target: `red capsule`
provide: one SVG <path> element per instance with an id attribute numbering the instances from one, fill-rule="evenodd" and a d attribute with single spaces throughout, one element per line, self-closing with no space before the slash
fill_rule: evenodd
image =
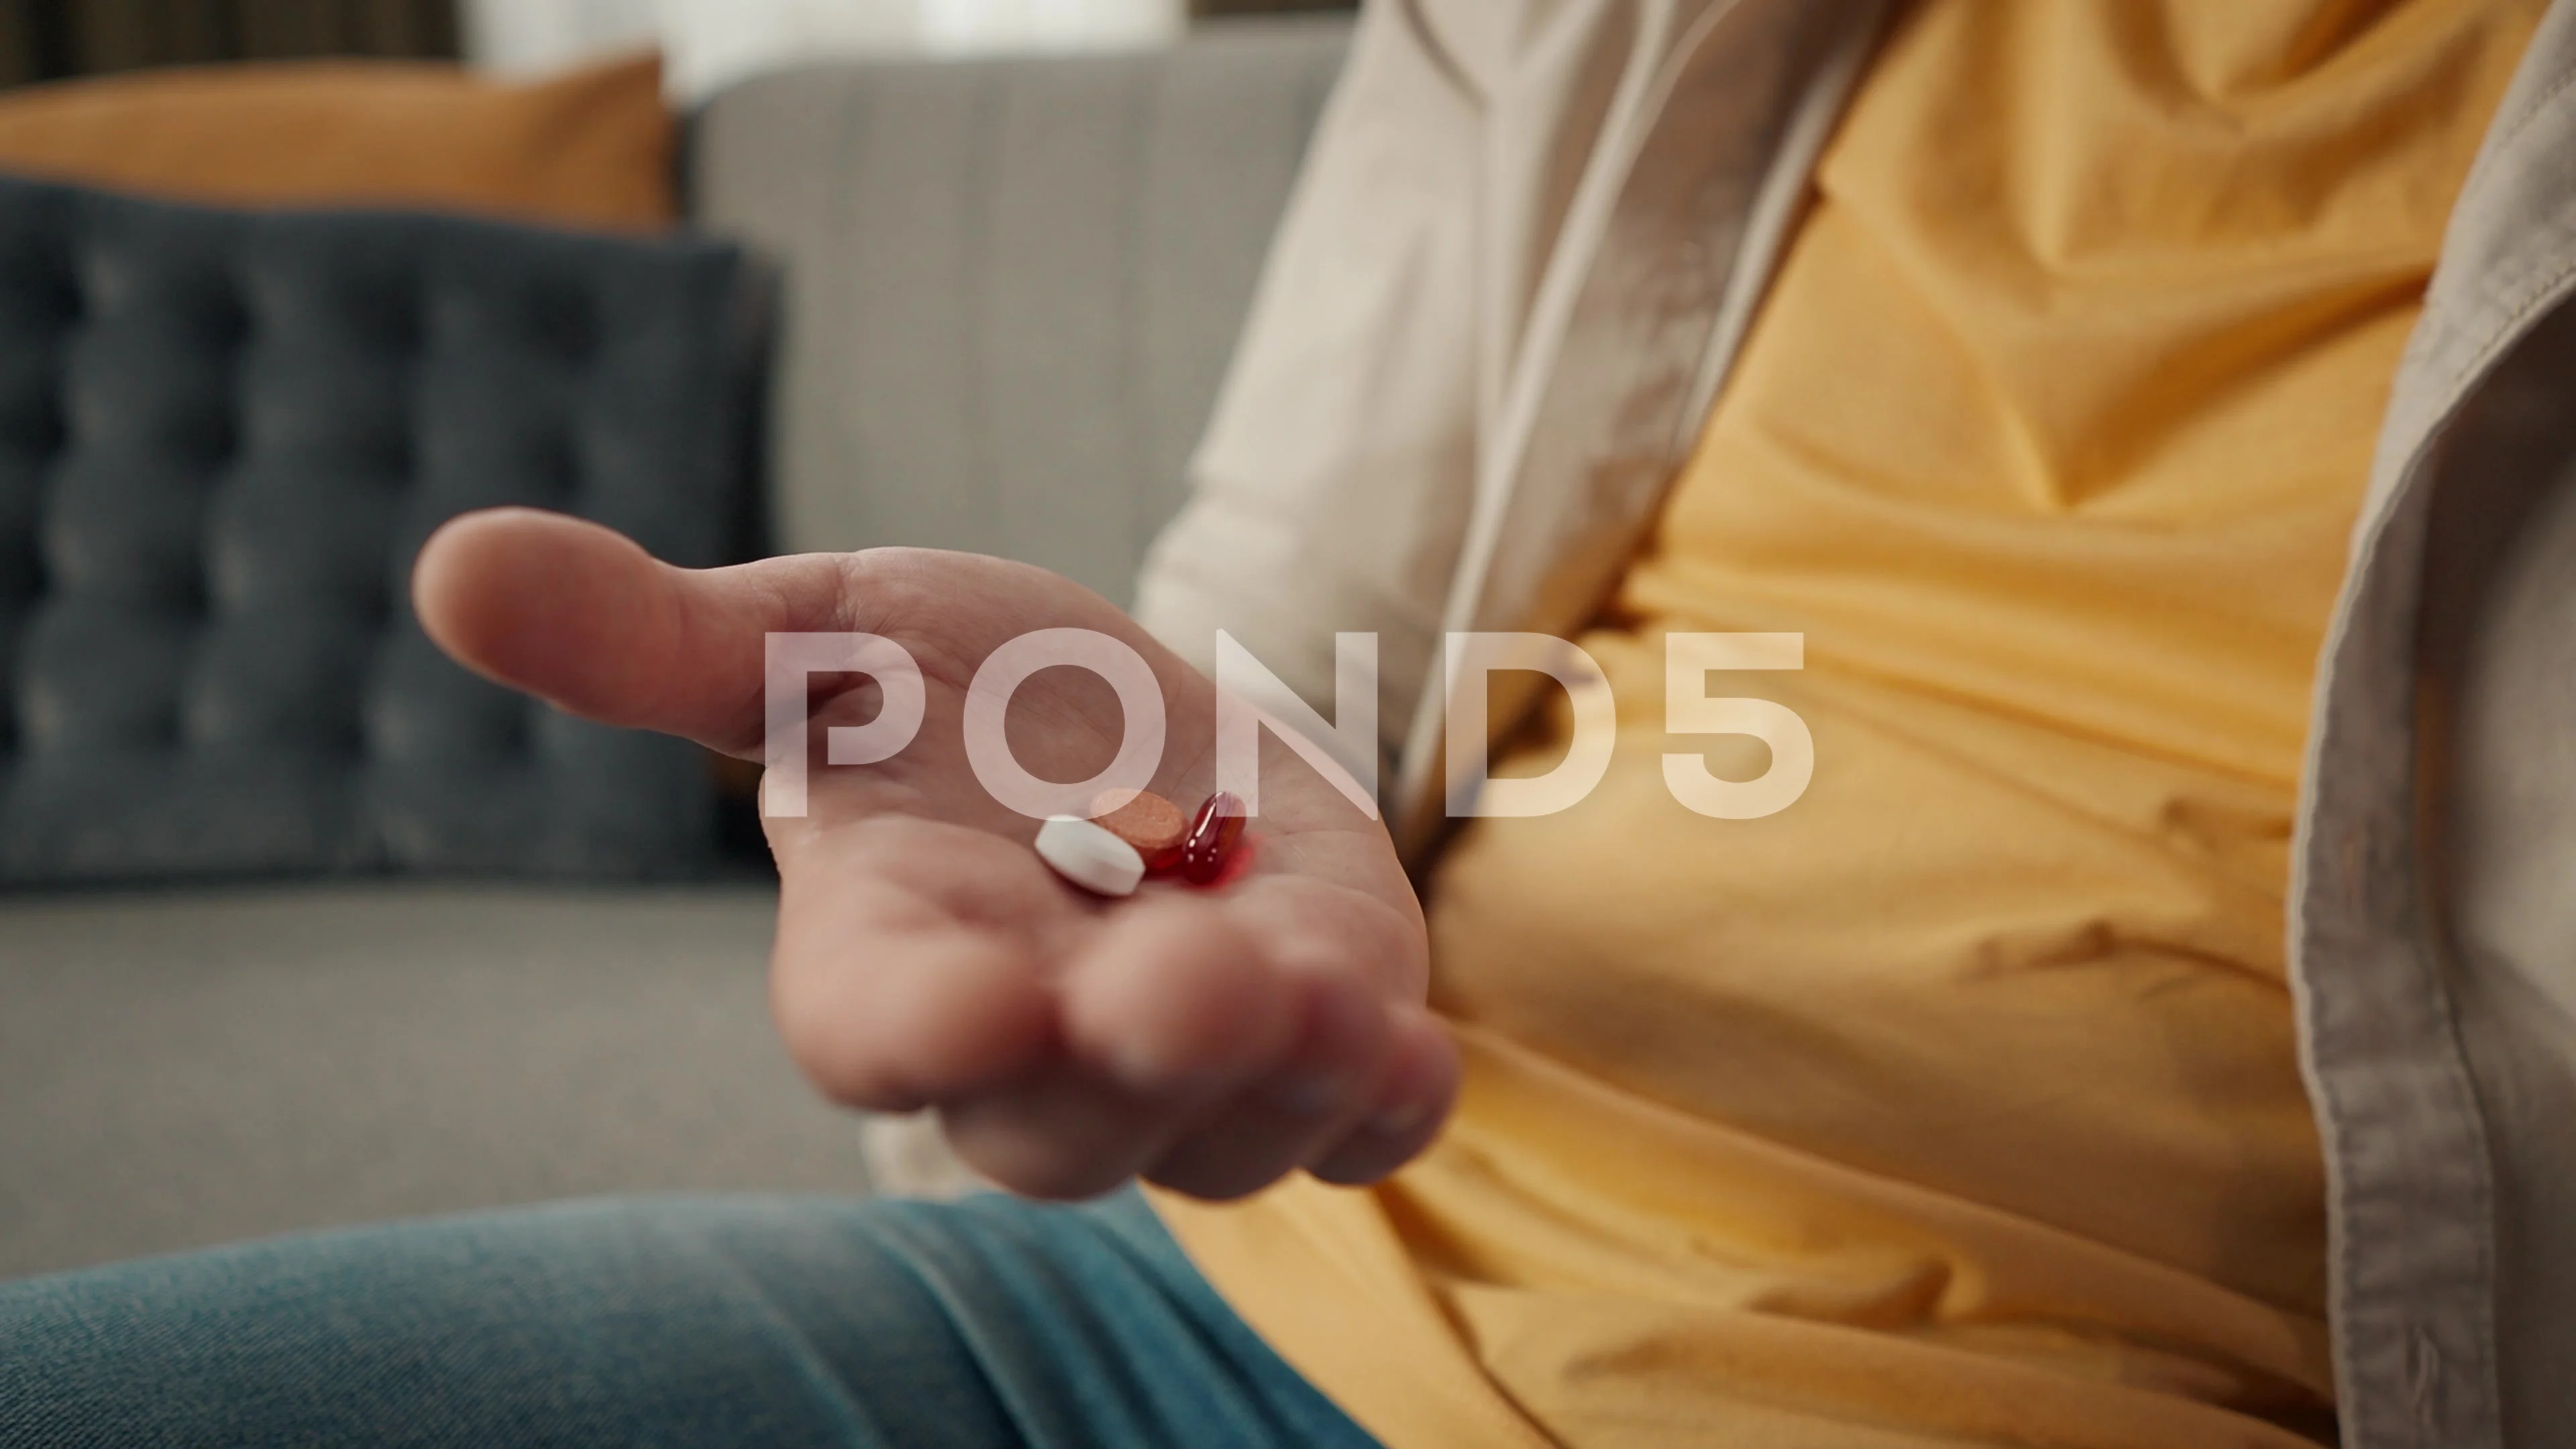
<path id="1" fill-rule="evenodd" d="M 1178 870 L 1182 877 L 1193 884 L 1206 885 L 1216 882 L 1222 875 L 1243 834 L 1246 824 L 1243 802 L 1231 793 L 1221 791 L 1210 796 L 1194 815 L 1180 850 Z"/>

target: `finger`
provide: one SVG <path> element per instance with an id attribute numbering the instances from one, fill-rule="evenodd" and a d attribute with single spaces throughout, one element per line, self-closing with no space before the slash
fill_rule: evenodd
<path id="1" fill-rule="evenodd" d="M 1420 1000 L 1427 984 L 1427 943 L 1419 909 L 1408 892 L 1396 896 L 1388 889 L 1402 890 L 1400 876 L 1370 873 L 1388 863 L 1371 859 L 1365 850 L 1346 848 L 1337 858 L 1302 835 L 1278 842 L 1275 872 L 1223 897 L 1226 908 L 1244 932 L 1265 943 L 1265 953 L 1282 967 L 1323 977 L 1357 977 L 1382 998 Z M 1332 877 L 1345 871 L 1355 878 L 1337 881 Z"/>
<path id="2" fill-rule="evenodd" d="M 440 528 L 423 547 L 413 573 L 414 608 L 433 640 L 470 668 L 590 719 L 681 735 L 730 753 L 751 756 L 762 745 L 766 634 L 857 631 L 900 638 L 925 673 L 961 690 L 991 649 L 1032 629 L 1074 625 L 1108 632 L 1143 655 L 1163 687 L 1168 708 L 1184 697 L 1198 715 L 1211 706 L 1197 673 L 1100 596 L 1044 569 L 999 559 L 902 547 L 791 556 L 704 571 L 663 565 L 613 530 L 562 515 L 510 507 L 461 515 Z"/>
<path id="3" fill-rule="evenodd" d="M 1403 1007 L 1394 1014 L 1393 1063 L 1369 1112 L 1351 1133 L 1308 1166 L 1313 1175 L 1327 1182 L 1357 1186 L 1380 1180 L 1426 1149 L 1436 1138 L 1452 1108 L 1459 1085 L 1459 1062 L 1454 1044 L 1436 1018 L 1419 1008 Z"/>
<path id="4" fill-rule="evenodd" d="M 1191 1105 L 1225 1096 L 1279 1063 L 1298 1034 L 1300 1015 L 1297 987 L 1263 957 L 1260 945 L 1224 910 L 1211 902 L 1169 895 L 1139 902 L 1115 914 L 1068 962 L 1060 993 L 1066 1051 L 1132 1092 Z"/>
<path id="5" fill-rule="evenodd" d="M 1178 1109 L 1169 1102 L 1139 1097 L 1077 1064 L 1058 1060 L 1035 1075 L 992 1090 L 961 1096 L 940 1105 L 941 1122 L 949 1143 L 963 1161 L 986 1178 L 1022 1195 L 1055 1200 L 1079 1200 L 1107 1193 L 1138 1174 L 1159 1151 L 1178 1120 Z"/>
<path id="6" fill-rule="evenodd" d="M 765 632 L 844 630 L 851 603 L 847 555 L 803 555 L 714 570 L 684 570 L 658 562 L 632 541 L 600 524 L 531 509 L 507 508 L 466 513 L 442 526 L 423 547 L 413 571 L 414 608 L 431 639 L 469 668 L 594 720 L 679 734 L 727 750 L 753 747 L 760 735 Z"/>
<path id="7" fill-rule="evenodd" d="M 1296 1045 L 1283 1065 L 1189 1126 L 1147 1172 L 1156 1183 L 1209 1200 L 1228 1200 L 1251 1193 L 1322 1155 L 1357 1128 L 1361 1116 L 1376 1104 L 1391 1064 L 1395 1038 L 1384 997 L 1346 974 L 1307 980 L 1303 1028 Z"/>
<path id="8" fill-rule="evenodd" d="M 943 1105 L 943 1122 L 959 1155 L 987 1177 L 1028 1195 L 1060 1199 L 1095 1196 L 1144 1171 L 1195 1111 L 1270 1067 L 1294 1038 L 1298 1022 L 1294 994 L 1225 913 L 1205 902 L 1168 898 L 1138 903 L 1116 914 L 1068 957 L 1057 990 L 1063 1060 L 1037 1075 Z"/>

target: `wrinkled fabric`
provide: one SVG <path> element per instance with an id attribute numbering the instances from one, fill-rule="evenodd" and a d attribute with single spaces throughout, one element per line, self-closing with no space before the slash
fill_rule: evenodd
<path id="1" fill-rule="evenodd" d="M 1606 668 L 1625 729 L 1606 783 L 1565 815 L 1475 823 L 1432 882 L 1437 1004 L 1470 1028 L 1466 1107 L 1443 1149 L 1368 1202 L 1297 1189 L 1200 1229 L 1201 1209 L 1166 1208 L 1222 1288 L 1254 1301 L 1373 1240 L 1445 1311 L 1377 1321 L 1382 1345 L 1440 1336 L 1543 1434 L 1572 1445 L 1654 1444 L 1723 1431 L 1752 1442 L 2281 1443 L 2331 1431 L 2323 1174 L 2285 977 L 2284 902 L 2313 676 L 2388 395 L 2459 189 L 2542 6 L 2469 0 L 2209 7 L 1931 0 L 1892 35 L 1816 173 L 1818 192 L 1700 445 L 1604 629 L 1582 640 Z M 1755 823 L 1691 816 L 1663 787 L 1664 719 L 1664 629 L 1803 632 L 1803 674 L 1721 676 L 1723 689 L 1791 704 L 1815 732 L 1816 782 L 1790 811 Z M 1441 1440 L 1349 1358 L 1301 1333 L 1278 1341 L 1397 1443 Z M 1707 750 L 1719 775 L 1760 775 L 1765 753 L 1742 739 Z M 1566 748 L 1557 720 L 1519 753 L 1532 774 Z"/>

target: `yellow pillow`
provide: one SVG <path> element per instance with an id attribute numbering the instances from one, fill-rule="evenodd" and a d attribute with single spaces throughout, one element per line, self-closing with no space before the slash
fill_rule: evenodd
<path id="1" fill-rule="evenodd" d="M 674 221 L 673 120 L 661 96 L 659 58 L 648 53 L 529 83 L 497 83 L 444 63 L 341 60 L 165 69 L 43 85 L 0 94 L 0 170 L 184 199 L 234 205 L 390 205 L 433 208 L 521 220 L 628 230 L 663 228 Z"/>

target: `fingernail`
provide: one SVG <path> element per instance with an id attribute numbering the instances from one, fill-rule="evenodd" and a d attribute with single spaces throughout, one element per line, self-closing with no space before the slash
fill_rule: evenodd
<path id="1" fill-rule="evenodd" d="M 1318 1116 L 1330 1113 L 1342 1104 L 1347 1090 L 1342 1076 L 1328 1071 L 1309 1071 L 1290 1075 L 1271 1086 L 1265 1093 L 1266 1098 L 1279 1108 L 1302 1115 Z"/>

